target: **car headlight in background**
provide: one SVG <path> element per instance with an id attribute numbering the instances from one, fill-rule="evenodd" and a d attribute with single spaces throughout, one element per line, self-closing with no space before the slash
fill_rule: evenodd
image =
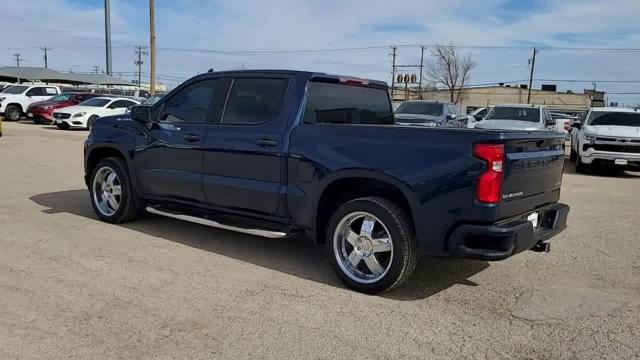
<path id="1" fill-rule="evenodd" d="M 72 117 L 74 118 L 81 117 L 87 114 L 85 113 L 87 112 L 78 112 L 80 113 L 75 113 Z"/>
<path id="2" fill-rule="evenodd" d="M 53 106 L 45 106 L 44 108 L 45 110 L 49 110 L 53 108 Z"/>

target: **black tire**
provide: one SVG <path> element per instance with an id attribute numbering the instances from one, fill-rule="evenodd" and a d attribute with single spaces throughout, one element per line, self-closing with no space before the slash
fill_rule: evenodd
<path id="1" fill-rule="evenodd" d="M 91 130 L 92 127 L 94 122 L 100 117 L 96 115 L 93 115 L 88 119 L 87 124 L 87 129 Z"/>
<path id="2" fill-rule="evenodd" d="M 56 123 L 56 125 L 59 129 L 63 130 L 67 130 L 71 128 L 70 127 L 67 123 L 62 122 L 64 123 Z"/>
<path id="3" fill-rule="evenodd" d="M 113 157 L 101 159 L 96 165 L 92 171 L 89 186 L 90 197 L 92 206 L 97 216 L 103 221 L 110 223 L 120 223 L 132 221 L 142 212 L 143 204 L 142 200 L 138 197 L 134 186 L 129 175 L 125 162 L 121 158 Z M 108 168 L 113 170 L 116 174 L 121 188 L 121 192 L 119 206 L 113 214 L 108 215 L 99 210 L 96 202 L 97 194 L 96 196 L 97 187 L 94 181 L 99 171 L 104 168 Z"/>
<path id="4" fill-rule="evenodd" d="M 359 292 L 370 294 L 374 294 L 390 290 L 399 286 L 407 280 L 415 269 L 418 259 L 418 253 L 415 233 L 412 223 L 407 215 L 398 205 L 386 199 L 377 197 L 365 197 L 349 201 L 341 205 L 330 218 L 327 228 L 326 235 L 327 248 L 331 265 L 338 276 L 348 287 Z M 348 270 L 343 270 L 340 264 L 340 254 L 342 250 L 339 234 L 334 236 L 339 225 L 351 215 L 364 212 L 373 215 L 388 231 L 392 249 L 387 258 L 386 272 L 374 282 L 364 283 L 360 280 L 354 280 L 352 272 L 349 276 Z"/>
<path id="5" fill-rule="evenodd" d="M 8 105 L 5 110 L 4 113 L 4 117 L 8 120 L 13 121 L 19 121 L 22 115 L 22 112 L 19 106 L 15 105 Z"/>
<path id="6" fill-rule="evenodd" d="M 581 157 L 578 155 L 577 154 L 575 165 L 575 172 L 578 173 L 587 173 L 591 168 L 591 166 L 586 164 L 582 163 Z"/>
<path id="7" fill-rule="evenodd" d="M 570 154 L 569 158 L 570 162 L 576 162 L 577 156 L 577 155 L 576 151 L 572 148 L 571 147 Z"/>

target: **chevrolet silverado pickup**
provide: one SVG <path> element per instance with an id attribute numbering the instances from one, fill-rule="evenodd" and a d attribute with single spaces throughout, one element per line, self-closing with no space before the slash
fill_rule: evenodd
<path id="1" fill-rule="evenodd" d="M 562 147 L 564 136 L 554 132 L 486 130 L 396 125 L 386 82 L 299 71 L 256 71 L 209 72 L 189 79 L 152 106 L 133 106 L 128 114 L 97 119 L 85 143 L 85 178 L 93 208 L 100 219 L 113 224 L 132 220 L 144 212 L 270 238 L 305 235 L 316 242 L 326 244 L 329 260 L 338 277 L 350 288 L 366 293 L 378 293 L 399 286 L 412 274 L 420 254 L 499 261 L 526 250 L 548 251 L 550 238 L 565 229 L 569 206 L 559 203 L 564 157 Z"/>

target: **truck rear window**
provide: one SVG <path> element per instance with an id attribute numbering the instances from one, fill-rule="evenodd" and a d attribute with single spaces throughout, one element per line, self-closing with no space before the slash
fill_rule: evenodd
<path id="1" fill-rule="evenodd" d="M 318 82 L 309 82 L 308 86 L 307 101 L 305 108 L 304 123 L 362 124 L 374 124 L 385 125 L 394 123 L 392 109 L 387 92 L 382 89 Z"/>

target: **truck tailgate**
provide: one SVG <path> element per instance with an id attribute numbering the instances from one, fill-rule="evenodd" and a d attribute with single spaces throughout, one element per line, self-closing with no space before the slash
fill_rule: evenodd
<path id="1" fill-rule="evenodd" d="M 528 212 L 536 208 L 559 200 L 563 172 L 564 158 L 564 135 L 550 132 L 531 132 L 529 133 L 520 133 L 508 134 L 505 144 L 506 156 L 505 160 L 501 202 L 499 206 L 499 218 L 503 219 Z"/>

